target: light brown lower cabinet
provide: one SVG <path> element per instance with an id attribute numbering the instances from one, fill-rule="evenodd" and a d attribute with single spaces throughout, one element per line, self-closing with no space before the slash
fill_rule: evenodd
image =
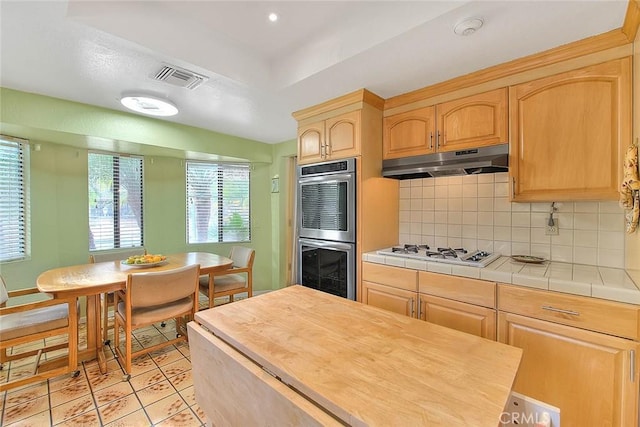
<path id="1" fill-rule="evenodd" d="M 496 340 L 496 310 L 488 308 L 447 299 L 433 296 L 420 294 L 419 297 L 420 307 L 418 312 L 421 319 L 433 323 L 492 340 Z"/>
<path id="2" fill-rule="evenodd" d="M 406 290 L 370 282 L 362 281 L 362 303 L 411 317 L 416 317 L 416 307 L 418 303 L 418 293 Z"/>
<path id="3" fill-rule="evenodd" d="M 507 344 L 523 349 L 523 357 L 513 387 L 514 391 L 560 408 L 561 426 L 601 426 L 622 427 L 638 425 L 638 404 L 640 385 L 640 310 L 639 306 L 592 298 L 491 282 L 363 262 L 363 303 L 381 308 Z"/>
<path id="4" fill-rule="evenodd" d="M 492 340 L 496 340 L 495 283 L 473 279 L 426 272 L 365 262 L 363 266 L 362 302 L 366 304 L 404 315 L 421 319 L 436 324 Z"/>
<path id="5" fill-rule="evenodd" d="M 636 426 L 638 407 L 638 357 L 640 346 L 637 342 L 600 333 L 499 311 L 498 316 L 498 341 L 524 349 L 523 356 L 513 388 L 517 392 L 560 408 L 561 426 Z"/>

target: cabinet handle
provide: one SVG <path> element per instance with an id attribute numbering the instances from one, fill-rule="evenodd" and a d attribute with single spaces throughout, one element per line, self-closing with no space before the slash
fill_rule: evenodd
<path id="1" fill-rule="evenodd" d="M 581 313 L 575 311 L 557 308 L 551 306 L 543 305 L 541 308 L 544 310 L 561 313 L 563 314 L 567 314 L 575 316 L 579 316 L 580 314 Z"/>
<path id="2" fill-rule="evenodd" d="M 325 156 L 328 157 L 331 155 L 331 148 L 329 143 L 326 143 L 325 146 Z"/>
<path id="3" fill-rule="evenodd" d="M 516 191 L 516 180 L 514 176 L 512 179 L 512 199 L 515 199 Z"/>
<path id="4" fill-rule="evenodd" d="M 440 145 L 440 131 L 437 131 L 436 138 L 436 148 L 439 149 Z"/>
<path id="5" fill-rule="evenodd" d="M 631 349 L 633 350 L 630 350 L 630 381 L 634 383 L 635 378 L 636 362 L 635 354 L 635 350 Z"/>
<path id="6" fill-rule="evenodd" d="M 327 154 L 326 149 L 327 148 L 325 144 L 324 144 L 322 145 L 321 146 L 321 157 L 322 159 L 326 158 Z"/>
<path id="7" fill-rule="evenodd" d="M 432 150 L 433 148 L 433 132 L 430 132 L 430 136 L 429 149 Z"/>
<path id="8" fill-rule="evenodd" d="M 410 317 L 414 317 L 413 316 L 415 312 L 415 306 L 414 308 L 415 303 L 414 298 L 411 298 L 410 301 Z"/>
<path id="9" fill-rule="evenodd" d="M 422 298 L 418 297 L 418 311 L 417 318 L 420 319 L 421 319 L 421 299 Z"/>

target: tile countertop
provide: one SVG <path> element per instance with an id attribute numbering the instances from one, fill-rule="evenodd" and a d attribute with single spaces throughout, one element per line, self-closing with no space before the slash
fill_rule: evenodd
<path id="1" fill-rule="evenodd" d="M 432 272 L 466 277 L 497 282 L 514 284 L 533 288 L 598 298 L 633 304 L 640 304 L 640 290 L 636 284 L 640 284 L 640 272 L 635 271 L 629 272 L 622 269 L 548 261 L 541 264 L 527 264 L 514 261 L 509 257 L 503 256 L 484 268 L 464 266 L 418 260 L 392 256 L 384 256 L 374 252 L 363 254 L 363 261 Z"/>

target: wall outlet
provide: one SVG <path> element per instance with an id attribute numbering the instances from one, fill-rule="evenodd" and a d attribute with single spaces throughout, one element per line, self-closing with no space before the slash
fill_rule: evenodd
<path id="1" fill-rule="evenodd" d="M 553 225 L 549 225 L 548 222 L 546 226 L 545 233 L 547 235 L 557 235 L 559 234 L 559 230 L 558 226 L 557 219 L 553 219 Z"/>

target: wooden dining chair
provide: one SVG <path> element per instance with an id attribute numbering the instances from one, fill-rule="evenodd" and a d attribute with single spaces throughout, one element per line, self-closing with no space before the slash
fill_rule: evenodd
<path id="1" fill-rule="evenodd" d="M 20 297 L 39 293 L 37 288 L 22 289 L 8 292 L 4 279 L 0 275 L 0 369 L 5 369 L 5 363 L 36 356 L 31 375 L 25 375 L 16 367 L 16 376 L 12 375 L 13 365 L 9 366 L 9 380 L 0 384 L 0 392 L 9 389 L 44 380 L 56 376 L 72 372 L 74 377 L 80 373 L 77 369 L 78 325 L 78 311 L 75 297 L 63 298 L 50 298 L 33 302 L 13 302 Z M 42 355 L 68 347 L 65 366 L 52 364 L 52 368 L 47 370 L 41 369 L 40 363 Z M 57 341 L 57 343 L 47 344 L 47 340 L 51 340 L 55 337 L 67 335 L 66 342 Z M 21 349 L 25 344 L 29 344 L 22 352 Z M 37 341 L 41 341 L 41 345 L 33 344 Z"/>
<path id="2" fill-rule="evenodd" d="M 200 265 L 196 264 L 165 271 L 132 273 L 127 276 L 126 288 L 115 293 L 114 335 L 116 355 L 124 360 L 126 376 L 126 380 L 130 379 L 132 360 L 136 357 L 179 342 L 187 340 L 186 321 L 193 319 L 198 306 L 198 281 L 200 270 Z M 176 320 L 176 338 L 165 341 L 137 351 L 132 350 L 133 330 L 172 318 Z M 120 347 L 120 328 L 124 331 L 125 345 L 124 352 Z"/>
<path id="3" fill-rule="evenodd" d="M 200 277 L 200 292 L 207 296 L 209 300 L 209 308 L 213 307 L 215 298 L 229 296 L 229 302 L 234 302 L 234 295 L 242 293 L 247 293 L 247 298 L 252 297 L 252 272 L 255 255 L 255 250 L 250 248 L 239 246 L 233 246 L 229 256 L 233 260 L 233 264 L 230 269 L 214 273 Z"/>
<path id="4" fill-rule="evenodd" d="M 94 252 L 89 254 L 89 262 L 94 263 L 114 261 L 124 260 L 131 256 L 144 255 L 147 253 L 146 249 L 142 247 L 119 250 L 114 250 Z M 107 293 L 101 294 L 103 323 L 102 331 L 103 333 L 103 343 L 107 346 L 110 342 L 108 335 L 108 321 L 110 308 L 113 308 L 114 302 L 114 292 L 109 292 Z"/>

